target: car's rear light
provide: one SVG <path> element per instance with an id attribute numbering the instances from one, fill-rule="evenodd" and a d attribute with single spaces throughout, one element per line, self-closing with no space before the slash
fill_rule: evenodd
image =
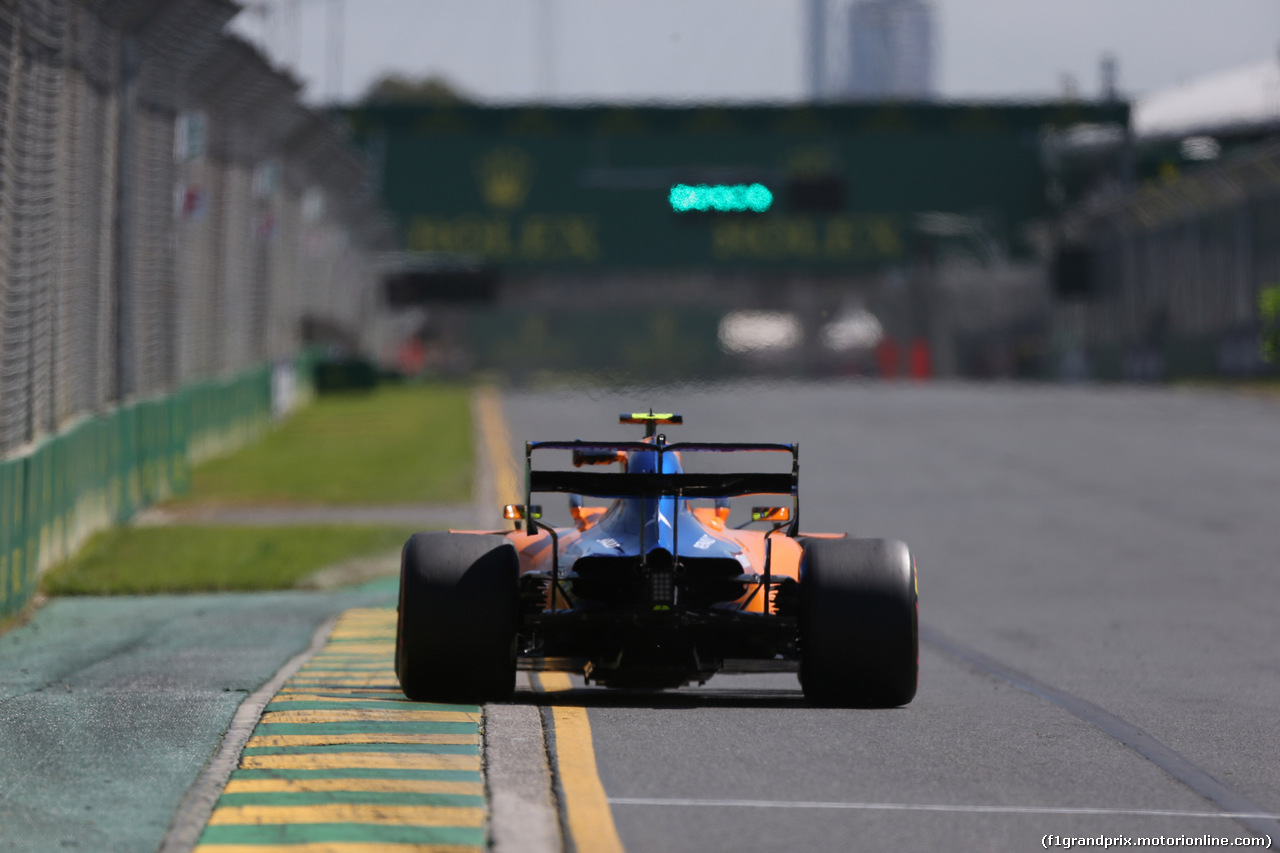
<path id="1" fill-rule="evenodd" d="M 656 606 L 663 605 L 670 606 L 675 604 L 676 590 L 674 573 L 669 569 L 657 569 L 651 571 L 649 577 L 650 602 Z"/>

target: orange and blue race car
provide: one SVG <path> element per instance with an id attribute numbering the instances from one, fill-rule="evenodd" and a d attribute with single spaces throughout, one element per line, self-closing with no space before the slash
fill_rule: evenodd
<path id="1" fill-rule="evenodd" d="M 526 502 L 504 508 L 514 530 L 414 534 L 403 546 L 395 666 L 403 691 L 410 700 L 483 702 L 510 697 L 518 669 L 572 672 L 607 688 L 675 688 L 725 673 L 797 672 L 805 697 L 816 706 L 889 707 L 909 703 L 917 688 L 918 634 L 916 566 L 908 547 L 897 540 L 853 538 L 843 533 L 804 533 L 799 528 L 799 458 L 796 444 L 669 443 L 657 426 L 683 423 L 680 415 L 651 413 L 623 414 L 620 422 L 645 426 L 644 439 L 631 442 L 549 441 L 526 443 Z M 786 454 L 790 470 L 767 472 L 686 472 L 685 463 L 708 453 L 743 459 L 748 454 Z M 535 493 L 568 493 L 573 525 L 558 528 L 543 522 Z M 730 499 L 748 495 L 784 496 L 781 505 L 753 507 L 750 521 L 730 527 Z M 552 450 L 570 454 L 573 469 L 536 469 L 532 461 Z"/>

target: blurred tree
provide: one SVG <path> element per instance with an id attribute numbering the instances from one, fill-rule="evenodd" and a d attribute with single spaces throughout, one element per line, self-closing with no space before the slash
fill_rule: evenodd
<path id="1" fill-rule="evenodd" d="M 369 104 L 386 103 L 412 103 L 437 105 L 463 103 L 470 100 L 443 76 L 433 74 L 422 77 L 411 77 L 390 71 L 375 80 L 366 91 L 362 101 Z"/>

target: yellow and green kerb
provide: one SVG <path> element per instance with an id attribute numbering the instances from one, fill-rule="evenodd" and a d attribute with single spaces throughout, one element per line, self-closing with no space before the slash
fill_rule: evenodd
<path id="1" fill-rule="evenodd" d="M 484 849 L 486 812 L 480 753 L 480 710 L 478 706 L 411 703 L 401 694 L 392 668 L 396 614 L 392 608 L 347 611 L 336 625 L 326 646 L 288 681 L 267 706 L 200 839 L 196 853 L 261 853 L 268 850 L 313 853 L 432 851 L 436 853 L 472 853 Z"/>

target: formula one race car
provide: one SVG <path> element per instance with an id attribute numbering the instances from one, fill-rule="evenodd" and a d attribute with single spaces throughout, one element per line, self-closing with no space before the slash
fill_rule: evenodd
<path id="1" fill-rule="evenodd" d="M 480 702 L 507 698 L 513 691 L 517 669 L 569 671 L 609 688 L 670 688 L 707 680 L 716 673 L 798 672 L 805 697 L 818 706 L 887 707 L 908 703 L 916 693 L 918 660 L 916 567 L 907 546 L 898 541 L 799 532 L 798 447 L 790 444 L 668 443 L 656 425 L 682 423 L 678 414 L 621 415 L 621 422 L 644 424 L 645 438 L 634 442 L 533 442 L 526 444 L 526 502 L 504 508 L 516 530 L 414 534 L 403 548 L 395 668 L 404 693 L 410 700 Z M 789 473 L 685 473 L 683 461 L 697 454 L 789 453 Z M 751 521 L 768 528 L 729 527 L 730 497 L 761 494 L 789 496 L 788 505 L 753 508 Z M 568 492 L 573 527 L 556 528 L 542 522 L 534 493 Z M 551 451 L 569 451 L 574 468 L 618 465 L 621 471 L 534 470 L 533 454 Z M 608 506 L 588 506 L 582 498 L 608 499 Z"/>

